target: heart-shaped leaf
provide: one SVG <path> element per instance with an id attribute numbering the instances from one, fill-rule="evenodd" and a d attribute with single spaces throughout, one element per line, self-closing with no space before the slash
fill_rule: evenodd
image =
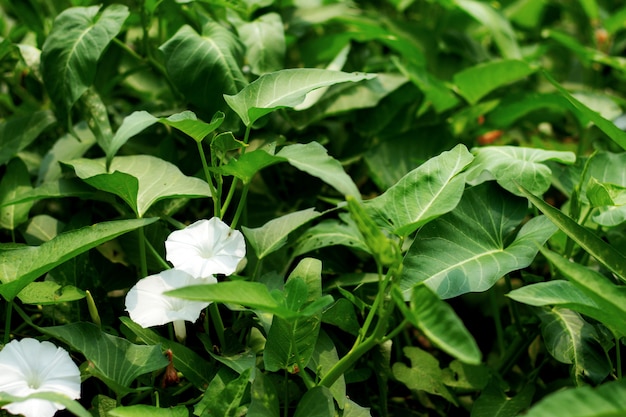
<path id="1" fill-rule="evenodd" d="M 455 210 L 427 224 L 419 231 L 404 260 L 404 267 L 398 283 L 404 293 L 405 299 L 409 300 L 413 285 L 423 281 L 442 298 L 450 298 L 469 292 L 485 291 L 495 284 L 504 274 L 528 266 L 533 260 L 540 246 L 556 231 L 556 227 L 544 216 L 536 217 L 524 224 L 512 241 L 508 243 L 526 215 L 527 205 L 524 200 L 514 196 L 490 182 L 467 190 Z"/>
<path id="2" fill-rule="evenodd" d="M 284 25 L 281 16 L 277 13 L 271 13 L 265 14 L 250 22 L 244 22 L 237 26 L 237 30 L 240 36 L 241 40 L 246 46 L 246 61 L 250 64 L 252 73 L 259 75 L 284 68 L 285 49 L 286 51 Z"/>
<path id="3" fill-rule="evenodd" d="M 376 74 L 352 73 L 310 68 L 300 68 L 298 69 L 285 69 L 263 75 L 235 95 L 225 95 L 224 98 L 229 106 L 236 112 L 247 127 L 251 127 L 254 122 L 263 116 L 279 108 L 294 107 L 303 102 L 307 93 L 318 88 L 344 82 L 354 82 L 374 78 Z"/>

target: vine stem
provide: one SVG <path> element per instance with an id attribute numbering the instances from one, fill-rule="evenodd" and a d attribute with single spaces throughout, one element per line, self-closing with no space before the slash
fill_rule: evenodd
<path id="1" fill-rule="evenodd" d="M 218 195 L 217 191 L 211 177 L 211 175 L 202 144 L 202 142 L 196 142 L 206 180 L 208 184 L 211 191 L 214 207 L 214 214 L 219 216 L 221 214 L 220 209 L 220 205 L 221 195 Z"/>
<path id="2" fill-rule="evenodd" d="M 4 336 L 3 343 L 6 345 L 10 340 L 11 323 L 12 319 L 12 314 L 14 302 L 12 301 L 8 301 L 6 305 L 5 327 L 4 330 L 5 331 Z"/>
<path id="3" fill-rule="evenodd" d="M 146 255 L 145 234 L 143 228 L 138 228 L 139 238 L 139 249 L 140 267 L 141 277 L 148 277 L 147 259 Z"/>
<path id="4" fill-rule="evenodd" d="M 234 177 L 232 182 L 227 196 L 222 206 L 219 217 L 223 218 L 231 202 L 235 192 L 238 181 L 238 177 Z M 247 126 L 246 129 L 243 142 L 247 145 L 249 140 L 249 136 L 251 131 L 251 126 Z M 241 150 L 242 156 L 245 152 L 245 145 Z M 242 203 L 240 199 L 239 206 L 242 206 Z M 243 210 L 238 207 L 237 211 Z M 235 227 L 231 225 L 231 229 Z"/>

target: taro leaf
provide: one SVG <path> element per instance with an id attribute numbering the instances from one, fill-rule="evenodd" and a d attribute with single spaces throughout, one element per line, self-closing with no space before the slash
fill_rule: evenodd
<path id="1" fill-rule="evenodd" d="M 150 224 L 159 219 L 156 218 L 125 220 L 106 222 L 63 233 L 37 247 L 22 247 L 0 251 L 0 292 L 7 300 L 11 300 L 28 284 L 60 264 L 86 251 L 125 233 Z"/>
<path id="2" fill-rule="evenodd" d="M 516 417 L 531 404 L 535 390 L 535 385 L 530 383 L 524 386 L 515 396 L 511 397 L 507 396 L 494 377 L 485 388 L 477 399 L 472 408 L 471 417 Z"/>
<path id="3" fill-rule="evenodd" d="M 189 417 L 189 412 L 185 406 L 183 405 L 165 408 L 160 408 L 153 406 L 137 404 L 139 405 L 124 406 L 118 407 L 111 410 L 108 410 L 106 415 L 112 417 L 142 417 L 146 416 L 157 417 Z"/>
<path id="4" fill-rule="evenodd" d="M 585 301 L 584 305 L 596 305 L 602 310 L 602 314 L 593 318 L 603 319 L 603 323 L 609 328 L 619 330 L 622 335 L 626 325 L 622 319 L 626 314 L 626 287 L 616 285 L 611 282 L 604 276 L 597 272 L 587 268 L 577 263 L 571 262 L 560 256 L 546 249 L 541 249 L 542 253 L 564 276 L 584 293 L 593 303 Z M 580 311 L 587 315 L 589 311 Z"/>
<path id="5" fill-rule="evenodd" d="M 601 383 L 610 372 L 612 367 L 607 356 L 599 342 L 599 336 L 594 326 L 587 322 L 577 313 L 568 309 L 556 307 L 548 310 L 539 310 L 538 315 L 542 322 L 541 327 L 544 343 L 548 351 L 559 362 L 572 365 L 572 374 L 578 386 L 590 381 L 593 385 Z"/>
<path id="6" fill-rule="evenodd" d="M 489 4 L 473 0 L 454 0 L 455 4 L 471 16 L 482 26 L 488 28 L 491 32 L 494 40 L 504 58 L 521 59 L 522 55 L 519 46 L 517 42 L 515 33 L 509 21 Z"/>
<path id="7" fill-rule="evenodd" d="M 293 371 L 298 367 L 306 366 L 312 356 L 320 330 L 321 318 L 321 307 L 316 311 L 291 319 L 282 318 L 278 316 L 274 317 L 268 334 L 263 357 L 266 370 L 274 372 L 283 369 Z M 287 307 L 292 311 L 299 313 L 306 311 L 312 306 L 317 305 L 322 298 L 321 273 L 322 266 L 321 261 L 310 258 L 304 258 L 296 267 L 289 276 L 285 286 L 285 299 Z"/>
<path id="8" fill-rule="evenodd" d="M 495 60 L 489 62 L 480 64 L 461 71 L 454 75 L 454 82 L 457 86 L 461 95 L 471 104 L 475 104 L 482 98 L 492 91 L 498 88 L 522 79 L 537 71 L 525 62 L 520 60 Z"/>
<path id="9" fill-rule="evenodd" d="M 71 285 L 62 286 L 52 281 L 44 281 L 42 282 L 33 282 L 28 285 L 17 295 L 21 302 L 26 304 L 51 305 L 79 300 L 85 298 L 85 292 Z"/>
<path id="10" fill-rule="evenodd" d="M 339 361 L 337 350 L 330 336 L 322 330 L 319 333 L 310 361 L 307 366 L 310 369 L 320 378 L 323 378 L 326 373 Z M 343 409 L 346 401 L 346 385 L 344 375 L 341 375 L 330 387 L 331 392 L 340 409 Z"/>
<path id="11" fill-rule="evenodd" d="M 543 74 L 570 103 L 572 107 L 576 112 L 592 122 L 612 140 L 623 149 L 626 150 L 626 132 L 620 129 L 612 122 L 601 116 L 601 115 L 584 104 L 570 93 L 562 86 L 548 73 L 544 70 Z"/>
<path id="12" fill-rule="evenodd" d="M 247 369 L 236 377 L 232 377 L 232 371 L 222 368 L 211 382 L 203 395 L 202 399 L 194 407 L 194 415 L 201 416 L 240 417 L 246 414 L 242 409 L 241 403 L 247 390 L 249 380 L 252 369 Z"/>
<path id="13" fill-rule="evenodd" d="M 328 388 L 321 386 L 316 386 L 306 392 L 299 402 L 293 417 L 332 417 L 336 415 L 332 395 Z"/>
<path id="14" fill-rule="evenodd" d="M 497 107 L 488 113 L 487 118 L 489 124 L 496 128 L 508 128 L 517 120 L 532 112 L 548 109 L 552 112 L 564 113 L 568 109 L 567 100 L 561 95 L 557 93 L 540 93 L 531 91 L 527 93 L 506 97 L 499 103 Z"/>
<path id="15" fill-rule="evenodd" d="M 128 7 L 118 4 L 114 4 L 99 12 L 100 6 L 84 7 L 75 7 L 67 9 L 58 15 L 55 20 L 51 31 L 42 48 L 41 60 L 43 81 L 48 91 L 48 95 L 55 104 L 63 117 L 65 116 L 80 97 L 92 84 L 95 78 L 98 60 L 111 40 L 117 35 L 129 14 Z"/>
<path id="16" fill-rule="evenodd" d="M 10 161 L 0 181 L 0 228 L 15 230 L 16 227 L 28 221 L 28 216 L 34 202 L 26 202 L 17 204 L 7 205 L 5 203 L 16 198 L 16 196 L 29 192 L 32 188 L 30 181 L 30 175 L 26 165 L 20 158 L 15 158 Z"/>
<path id="17" fill-rule="evenodd" d="M 115 390 L 125 389 L 130 392 L 130 384 L 140 375 L 166 367 L 169 362 L 162 352 L 160 346 L 146 346 L 136 345 L 123 338 L 118 337 L 102 332 L 95 324 L 81 322 L 66 325 L 41 328 L 42 332 L 63 341 L 76 350 L 81 352 L 92 365 L 98 377 L 102 377 L 107 383 L 112 382 L 118 385 Z"/>
<path id="18" fill-rule="evenodd" d="M 103 158 L 94 160 L 90 159 L 79 159 L 67 162 L 66 164 L 73 167 L 78 177 L 98 189 L 116 194 L 126 201 L 136 214 L 140 217 L 157 201 L 168 198 L 181 197 L 193 198 L 198 197 L 210 197 L 211 193 L 209 185 L 201 179 L 186 176 L 174 165 L 159 158 L 147 155 L 135 155 L 131 156 L 121 156 L 114 158 L 108 172 Z"/>
<path id="19" fill-rule="evenodd" d="M 551 206 L 522 187 L 518 188 L 537 208 L 566 234 L 586 251 L 593 256 L 603 265 L 618 276 L 622 281 L 626 281 L 626 256 L 616 248 L 604 241 L 594 233 L 579 224 L 559 210 Z"/>
<path id="20" fill-rule="evenodd" d="M 251 127 L 257 119 L 279 108 L 294 107 L 303 102 L 307 93 L 319 88 L 345 82 L 355 82 L 374 78 L 376 74 L 352 73 L 310 68 L 298 68 L 296 69 L 285 69 L 263 75 L 235 95 L 225 95 L 224 98 L 229 106 L 236 112 L 247 127 Z"/>
<path id="21" fill-rule="evenodd" d="M 249 64 L 253 74 L 259 75 L 284 68 L 284 61 L 286 46 L 284 32 L 284 26 L 280 15 L 274 12 L 263 15 L 251 22 L 245 22 L 237 26 L 237 30 L 241 40 L 246 46 L 246 60 Z"/>
<path id="22" fill-rule="evenodd" d="M 287 242 L 287 238 L 289 234 L 301 226 L 320 216 L 322 214 L 310 208 L 285 215 L 272 220 L 260 227 L 256 228 L 241 227 L 243 232 L 251 246 L 253 247 L 258 258 L 262 259 L 268 255 L 284 246 Z"/>
<path id="23" fill-rule="evenodd" d="M 522 226 L 516 236 L 512 239 L 516 229 L 524 219 L 528 207 L 524 200 L 514 196 L 492 183 L 487 183 L 466 190 L 461 201 L 455 210 L 425 225 L 418 233 L 404 260 L 404 267 L 398 283 L 405 294 L 405 299 L 410 299 L 412 287 L 420 282 L 424 282 L 443 299 L 454 297 L 469 292 L 485 291 L 494 285 L 496 281 L 509 272 L 527 267 L 533 260 L 539 248 L 557 229 L 545 216 L 535 217 Z"/>
<path id="24" fill-rule="evenodd" d="M 21 401 L 25 401 L 29 399 L 37 399 L 55 403 L 63 406 L 74 415 L 80 417 L 93 417 L 91 413 L 84 408 L 78 401 L 70 399 L 68 396 L 60 393 L 52 392 L 34 392 L 31 394 L 24 397 L 17 397 L 4 392 L 0 392 L 0 407 L 12 403 L 16 403 Z"/>
<path id="25" fill-rule="evenodd" d="M 621 380 L 608 382 L 597 387 L 586 386 L 563 390 L 549 395 L 542 399 L 523 415 L 526 417 L 552 417 L 556 416 L 581 417 L 620 417 L 626 415 L 626 380 Z"/>
<path id="26" fill-rule="evenodd" d="M 403 348 L 404 355 L 412 362 L 410 367 L 403 363 L 399 362 L 394 363 L 392 367 L 392 372 L 394 377 L 412 391 L 424 391 L 428 393 L 441 396 L 453 404 L 457 404 L 455 397 L 449 389 L 443 384 L 443 373 L 439 366 L 439 361 L 429 353 L 416 347 L 407 346 Z"/>
<path id="27" fill-rule="evenodd" d="M 192 300 L 218 302 L 236 304 L 274 314 L 281 317 L 290 318 L 297 317 L 297 313 L 287 308 L 284 303 L 284 295 L 274 292 L 270 293 L 266 285 L 258 282 L 234 281 L 228 281 L 215 284 L 198 286 L 193 286 L 182 288 L 167 292 L 166 295 Z"/>
<path id="28" fill-rule="evenodd" d="M 56 121 L 52 112 L 48 110 L 31 112 L 24 115 L 15 115 L 4 120 L 0 125 L 0 165 L 3 165 L 33 142 L 45 129 Z"/>
<path id="29" fill-rule="evenodd" d="M 541 195 L 551 186 L 552 172 L 543 162 L 548 161 L 555 161 L 566 164 L 571 164 L 575 162 L 575 156 L 572 152 L 556 151 L 508 146 L 491 146 L 471 149 L 476 157 L 467 171 L 467 182 L 471 185 L 476 185 L 495 179 L 503 188 L 512 193 L 519 196 L 523 195 L 518 189 L 517 184 L 522 185 L 535 195 Z"/>
<path id="30" fill-rule="evenodd" d="M 450 305 L 441 299 L 429 288 L 421 283 L 413 287 L 409 307 L 405 303 L 403 295 L 397 286 L 393 288 L 392 296 L 406 319 L 423 333 L 428 339 L 445 352 L 467 364 L 477 365 L 481 363 L 481 353 L 474 339 Z"/>
<path id="31" fill-rule="evenodd" d="M 305 144 L 292 144 L 284 147 L 275 155 L 280 158 L 285 158 L 287 162 L 298 169 L 318 178 L 330 185 L 345 196 L 352 196 L 359 200 L 361 195 L 360 192 L 352 179 L 344 170 L 340 162 L 328 155 L 327 151 L 322 145 L 317 142 L 312 142 Z"/>
<path id="32" fill-rule="evenodd" d="M 346 223 L 333 219 L 328 219 L 308 229 L 294 244 L 294 252 L 293 256 L 298 256 L 321 248 L 338 245 L 342 245 L 369 253 L 369 249 L 363 240 L 362 236 L 353 222 Z"/>
<path id="33" fill-rule="evenodd" d="M 278 396 L 278 392 L 270 377 L 259 371 L 257 371 L 251 387 L 251 402 L 248 411 L 248 416 L 263 417 L 276 417 L 280 415 L 280 409 Z"/>
<path id="34" fill-rule="evenodd" d="M 555 281 L 544 282 L 527 285 L 512 291 L 507 295 L 514 300 L 522 303 L 534 306 L 549 306 L 554 305 L 559 306 L 573 310 L 599 321 L 616 332 L 622 335 L 626 335 L 626 323 L 622 320 L 616 320 L 612 311 L 607 311 L 591 297 L 586 294 L 583 290 L 571 282 L 563 280 L 553 280 Z M 615 291 L 620 292 L 624 292 L 620 287 L 616 287 Z"/>
<path id="35" fill-rule="evenodd" d="M 428 222 L 455 208 L 461 198 L 465 184 L 465 177 L 459 173 L 474 159 L 463 145 L 457 145 L 455 148 L 429 160 L 406 175 L 397 183 L 380 196 L 366 202 L 366 209 L 371 213 L 372 217 L 379 217 L 381 222 L 388 223 L 394 233 L 401 236 L 406 236 Z"/>
<path id="36" fill-rule="evenodd" d="M 202 34 L 199 34 L 189 26 L 185 25 L 178 32 L 159 48 L 164 53 L 166 69 L 174 84 L 184 95 L 187 100 L 196 105 L 207 114 L 213 114 L 217 111 L 224 110 L 224 103 L 223 94 L 235 94 L 247 85 L 247 81 L 240 68 L 243 55 L 243 48 L 238 38 L 230 31 L 216 22 L 209 21 L 202 27 Z"/>
<path id="37" fill-rule="evenodd" d="M 164 349 L 168 349 L 172 351 L 172 360 L 175 368 L 179 371 L 195 386 L 200 389 L 205 389 L 210 382 L 212 376 L 216 372 L 214 366 L 205 359 L 187 347 L 169 339 L 163 337 L 153 330 L 143 328 L 127 317 L 120 317 L 120 320 L 125 327 L 132 332 L 137 341 L 147 345 L 156 345 L 161 344 Z M 129 334 L 127 338 L 131 339 Z"/>

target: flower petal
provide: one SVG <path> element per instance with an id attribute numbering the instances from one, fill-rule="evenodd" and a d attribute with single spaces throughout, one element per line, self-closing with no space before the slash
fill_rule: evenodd
<path id="1" fill-rule="evenodd" d="M 201 280 L 196 279 L 184 271 L 177 269 L 171 269 L 142 279 L 129 291 L 126 297 L 126 308 L 132 320 L 143 327 L 162 325 L 177 320 L 196 321 L 202 309 L 206 308 L 211 302 L 192 301 L 163 295 L 164 292 L 178 288 L 194 285 L 214 283 L 218 281 L 212 276 Z"/>
<path id="2" fill-rule="evenodd" d="M 229 275 L 235 272 L 239 263 L 245 256 L 245 241 L 241 232 L 232 229 L 218 218 L 214 217 L 208 220 L 204 219 L 197 221 L 184 229 L 172 232 L 168 237 L 165 243 L 167 260 L 171 262 L 175 268 L 183 270 L 197 278 L 202 278 L 217 274 L 224 274 Z"/>

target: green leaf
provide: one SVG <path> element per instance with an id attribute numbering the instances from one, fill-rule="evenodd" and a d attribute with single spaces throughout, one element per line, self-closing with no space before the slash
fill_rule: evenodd
<path id="1" fill-rule="evenodd" d="M 28 216 L 34 202 L 26 202 L 18 204 L 6 205 L 7 202 L 16 198 L 16 196 L 29 192 L 32 188 L 30 177 L 26 164 L 20 158 L 15 158 L 9 162 L 3 175 L 0 181 L 0 228 L 15 230 L 16 227 L 28 221 Z"/>
<path id="2" fill-rule="evenodd" d="M 23 115 L 14 115 L 5 119 L 0 124 L 0 165 L 4 165 L 21 151 L 31 144 L 46 128 L 53 124 L 56 120 L 52 112 L 47 109 L 42 111 L 37 111 L 29 112 Z"/>
<path id="3" fill-rule="evenodd" d="M 626 150 L 626 132 L 620 129 L 612 122 L 601 116 L 601 115 L 584 104 L 570 93 L 562 86 L 548 73 L 544 70 L 543 74 L 570 103 L 575 112 L 582 115 L 592 122 L 612 140 L 623 149 Z"/>
<path id="4" fill-rule="evenodd" d="M 125 5 L 113 4 L 100 12 L 100 6 L 84 7 L 75 7 L 64 10 L 56 17 L 51 31 L 42 48 L 41 60 L 43 81 L 48 91 L 49 96 L 57 106 L 62 115 L 67 115 L 72 107 L 85 91 L 92 85 L 96 74 L 97 62 L 107 46 L 120 31 L 124 22 L 129 15 L 129 10 Z"/>
<path id="5" fill-rule="evenodd" d="M 526 385 L 512 397 L 507 396 L 494 377 L 485 388 L 475 402 L 472 408 L 471 417 L 517 417 L 520 413 L 528 408 L 532 401 L 535 391 L 535 385 L 530 383 Z"/>
<path id="6" fill-rule="evenodd" d="M 461 201 L 455 210 L 427 224 L 420 230 L 405 257 L 403 271 L 398 282 L 405 295 L 405 299 L 409 300 L 413 286 L 423 281 L 443 299 L 454 297 L 469 292 L 485 291 L 491 287 L 506 273 L 526 267 L 531 264 L 540 246 L 557 230 L 549 220 L 542 216 L 531 219 L 516 232 L 527 213 L 527 205 L 522 199 L 515 197 L 493 184 L 488 183 L 466 190 Z"/>
<path id="7" fill-rule="evenodd" d="M 463 323 L 449 304 L 442 300 L 429 288 L 423 284 L 417 284 L 413 289 L 409 307 L 406 306 L 402 292 L 397 287 L 393 287 L 393 297 L 405 318 L 421 331 L 428 339 L 445 352 L 465 363 L 477 365 L 481 363 L 481 352 L 476 342 Z"/>
<path id="8" fill-rule="evenodd" d="M 327 151 L 322 145 L 317 142 L 310 142 L 306 144 L 292 144 L 284 147 L 275 155 L 280 158 L 284 158 L 290 164 L 298 169 L 318 178 L 330 185 L 345 196 L 350 195 L 360 200 L 360 192 L 352 179 L 345 171 L 339 161 L 328 155 Z"/>
<path id="9" fill-rule="evenodd" d="M 316 386 L 306 392 L 299 402 L 293 417 L 335 417 L 335 412 L 332 395 L 328 388 L 321 386 Z"/>
<path id="10" fill-rule="evenodd" d="M 626 380 L 619 380 L 617 381 L 609 382 L 595 388 L 588 386 L 579 387 L 556 392 L 547 396 L 541 400 L 526 413 L 524 417 L 552 417 L 558 415 L 566 415 L 569 417 L 622 417 L 626 412 Z"/>
<path id="11" fill-rule="evenodd" d="M 465 184 L 465 176 L 460 174 L 465 167 L 470 164 L 473 158 L 464 145 L 457 145 L 456 147 L 429 160 L 406 175 L 397 183 L 380 196 L 366 202 L 366 208 L 373 216 L 378 217 L 383 224 L 387 223 L 395 234 L 402 236 L 407 236 L 428 222 L 455 208 L 461 198 Z"/>
<path id="12" fill-rule="evenodd" d="M 320 216 L 322 214 L 311 208 L 292 213 L 276 218 L 257 228 L 252 228 L 242 227 L 243 232 L 251 246 L 253 247 L 258 258 L 262 259 L 268 255 L 284 246 L 287 242 L 287 238 L 289 234 L 301 226 Z"/>
<path id="13" fill-rule="evenodd" d="M 106 152 L 110 145 L 113 135 L 107 109 L 101 98 L 94 88 L 90 87 L 84 92 L 80 98 L 79 107 L 84 115 L 88 127 L 92 132 L 99 146 Z"/>
<path id="14" fill-rule="evenodd" d="M 497 60 L 479 64 L 456 73 L 453 80 L 458 88 L 461 95 L 471 104 L 475 104 L 492 91 L 498 88 L 520 80 L 535 72 L 537 70 L 525 62 L 520 60 L 511 59 L 509 60 Z"/>
<path id="15" fill-rule="evenodd" d="M 410 361 L 411 365 L 410 367 L 403 363 L 399 362 L 394 363 L 392 367 L 392 372 L 394 377 L 412 391 L 424 391 L 431 394 L 441 396 L 453 404 L 457 404 L 456 400 L 451 391 L 443 384 L 443 373 L 439 366 L 439 361 L 429 353 L 416 347 L 406 346 L 403 349 L 404 354 Z"/>
<path id="16" fill-rule="evenodd" d="M 176 369 L 186 378 L 198 388 L 204 390 L 209 384 L 213 375 L 215 375 L 216 371 L 215 367 L 204 358 L 185 346 L 169 339 L 161 336 L 156 332 L 150 329 L 146 329 L 137 324 L 127 317 L 119 317 L 122 324 L 133 334 L 137 341 L 147 345 L 161 345 L 165 351 L 168 349 L 172 351 L 172 361 Z"/>
<path id="17" fill-rule="evenodd" d="M 200 402 L 195 405 L 194 410 L 194 415 L 209 416 L 239 417 L 245 414 L 242 411 L 241 403 L 247 390 L 248 383 L 252 369 L 247 369 L 241 373 L 238 377 L 232 378 L 230 372 L 219 371 L 217 375 L 211 382 L 204 394 Z"/>
<path id="18" fill-rule="evenodd" d="M 107 161 L 110 162 L 119 149 L 132 137 L 158 121 L 158 119 L 145 111 L 135 111 L 124 118 L 108 146 L 104 149 L 107 157 Z"/>
<path id="19" fill-rule="evenodd" d="M 603 265 L 608 269 L 615 273 L 622 281 L 626 281 L 626 257 L 614 247 L 604 241 L 594 233 L 582 226 L 578 224 L 572 219 L 557 209 L 551 206 L 522 187 L 518 190 L 524 195 L 547 217 L 560 229 Z"/>
<path id="20" fill-rule="evenodd" d="M 246 48 L 245 57 L 251 68 L 251 72 L 258 75 L 279 70 L 284 68 L 284 62 L 286 46 L 284 32 L 284 25 L 281 17 L 279 14 L 272 12 L 263 15 L 251 22 L 243 23 L 237 26 L 237 30 L 241 39 Z"/>
<path id="21" fill-rule="evenodd" d="M 156 417 L 189 417 L 189 412 L 184 405 L 166 408 L 162 408 L 146 405 L 133 405 L 131 406 L 127 406 L 117 407 L 111 410 L 107 411 L 107 416 L 116 417 L 143 417 L 148 415 Z"/>
<path id="22" fill-rule="evenodd" d="M 81 417 L 92 417 L 92 414 L 85 409 L 78 401 L 70 399 L 68 396 L 54 392 L 35 392 L 24 397 L 14 396 L 4 392 L 0 392 L 0 406 L 3 406 L 7 404 L 24 401 L 31 399 L 38 399 L 57 403 L 62 405 L 69 411 L 76 416 Z"/>
<path id="23" fill-rule="evenodd" d="M 263 75 L 235 95 L 225 95 L 224 98 L 229 106 L 236 112 L 247 127 L 251 127 L 253 123 L 261 117 L 279 108 L 294 107 L 303 102 L 307 93 L 318 88 L 344 82 L 354 82 L 374 78 L 374 74 L 351 73 L 311 68 L 299 68 L 297 69 L 285 69 Z"/>
<path id="24" fill-rule="evenodd" d="M 5 201 L 0 200 L 0 207 L 16 204 L 20 204 L 29 202 L 33 202 L 44 199 L 53 198 L 71 197 L 88 198 L 93 197 L 95 190 L 78 179 L 61 179 L 44 182 L 39 187 L 33 188 L 26 188 L 13 196 L 13 197 Z"/>
<path id="25" fill-rule="evenodd" d="M 207 114 L 213 114 L 217 111 L 224 110 L 224 103 L 223 94 L 235 94 L 247 85 L 247 81 L 240 68 L 240 64 L 243 57 L 243 48 L 238 38 L 230 31 L 216 22 L 209 21 L 202 27 L 202 33 L 198 34 L 194 29 L 186 25 L 182 26 L 171 39 L 159 47 L 165 57 L 165 66 L 172 81 L 175 85 L 184 95 L 187 100 L 196 105 Z"/>
<path id="26" fill-rule="evenodd" d="M 461 9 L 471 16 L 481 25 L 489 29 L 498 48 L 504 58 L 517 59 L 521 59 L 522 55 L 518 44 L 516 40 L 516 35 L 509 21 L 502 15 L 495 10 L 491 5 L 474 0 L 454 0 L 454 3 Z"/>
<path id="27" fill-rule="evenodd" d="M 52 305 L 79 300 L 85 298 L 85 292 L 71 285 L 62 286 L 52 281 L 44 281 L 42 282 L 33 282 L 27 285 L 18 295 L 18 297 L 22 303 L 28 304 L 45 305 Z"/>
<path id="28" fill-rule="evenodd" d="M 359 405 L 353 401 L 347 397 L 343 412 L 343 417 L 371 417 L 372 415 L 369 408 L 363 407 Z"/>
<path id="29" fill-rule="evenodd" d="M 571 164 L 575 162 L 576 156 L 571 152 L 556 151 L 510 146 L 491 146 L 472 149 L 475 158 L 467 172 L 467 183 L 471 185 L 477 185 L 490 180 L 497 180 L 498 184 L 508 191 L 519 196 L 523 195 L 519 190 L 517 184 L 522 185 L 535 195 L 541 195 L 551 186 L 552 172 L 543 161 L 555 161 L 565 164 Z"/>
<path id="30" fill-rule="evenodd" d="M 577 313 L 568 309 L 556 307 L 548 310 L 539 310 L 538 315 L 542 322 L 541 327 L 544 344 L 552 356 L 560 362 L 572 365 L 572 372 L 574 379 L 578 385 L 582 385 L 586 382 L 597 384 L 603 381 L 611 371 L 612 367 L 607 356 L 599 342 L 599 336 L 594 326 L 587 322 Z"/>
<path id="31" fill-rule="evenodd" d="M 65 163 L 74 168 L 77 176 L 96 188 L 119 196 L 126 201 L 138 217 L 142 217 L 155 202 L 167 198 L 182 197 L 192 198 L 211 197 L 211 191 L 209 185 L 204 181 L 198 178 L 185 176 L 176 166 L 159 158 L 147 155 L 135 155 L 131 156 L 121 156 L 114 158 L 108 171 L 105 165 L 106 161 L 102 158 L 94 160 L 90 159 L 77 159 Z"/>
<path id="32" fill-rule="evenodd" d="M 28 284 L 60 264 L 86 251 L 125 233 L 155 222 L 158 218 L 124 220 L 105 222 L 63 233 L 37 247 L 28 246 L 5 250 L 0 250 L 0 292 L 7 300 L 11 300 Z"/>
<path id="33" fill-rule="evenodd" d="M 250 152 L 245 153 L 236 159 L 231 159 L 228 164 L 219 167 L 219 172 L 225 175 L 231 175 L 241 179 L 244 184 L 249 184 L 256 173 L 262 169 L 277 163 L 283 162 L 284 158 L 278 158 L 272 154 L 268 153 L 266 149 L 261 148 Z"/>
<path id="34" fill-rule="evenodd" d="M 369 252 L 369 249 L 363 240 L 361 235 L 358 230 L 352 222 L 348 223 L 333 219 L 329 219 L 321 222 L 308 229 L 294 244 L 294 252 L 293 256 L 298 256 L 321 248 L 338 245 L 342 245 L 351 248 Z"/>
<path id="35" fill-rule="evenodd" d="M 325 331 L 321 330 L 316 341 L 315 347 L 312 353 L 311 359 L 307 367 L 314 372 L 318 378 L 323 378 L 326 373 L 339 361 L 338 353 L 334 343 L 330 336 Z M 344 408 L 346 401 L 346 384 L 344 375 L 341 375 L 329 388 L 340 409 Z"/>
<path id="36" fill-rule="evenodd" d="M 79 322 L 61 326 L 41 328 L 44 333 L 63 341 L 86 357 L 94 368 L 96 376 L 101 377 L 107 383 L 112 382 L 118 385 L 111 387 L 119 393 L 124 387 L 128 392 L 131 383 L 140 375 L 166 367 L 169 363 L 167 359 L 162 353 L 160 346 L 143 346 L 132 344 L 126 339 L 113 336 L 103 332 L 95 325 L 90 323 Z"/>
<path id="37" fill-rule="evenodd" d="M 251 387 L 251 402 L 248 411 L 248 416 L 263 417 L 280 417 L 280 411 L 278 395 L 276 388 L 271 379 L 257 369 L 256 375 Z"/>

